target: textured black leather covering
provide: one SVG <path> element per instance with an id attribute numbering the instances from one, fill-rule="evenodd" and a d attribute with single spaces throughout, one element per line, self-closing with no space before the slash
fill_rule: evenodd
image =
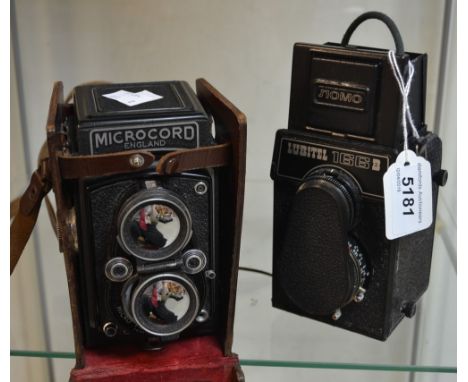
<path id="1" fill-rule="evenodd" d="M 323 247 L 327 247 L 328 251 L 337 250 L 336 243 L 330 241 L 336 233 L 339 217 L 333 210 L 332 205 L 324 199 L 309 203 L 301 208 L 295 207 L 296 193 L 302 182 L 280 176 L 276 173 L 279 151 L 279 139 L 277 139 L 271 176 L 275 179 L 274 190 L 273 276 L 273 306 L 369 336 L 384 341 L 403 318 L 406 312 L 410 311 L 427 288 L 429 279 L 435 222 L 425 230 L 391 241 L 385 237 L 385 219 L 383 198 L 363 197 L 361 205 L 359 222 L 349 233 L 359 244 L 364 254 L 370 273 L 364 300 L 360 303 L 351 303 L 342 308 L 342 317 L 335 322 L 329 314 L 311 314 L 311 308 L 317 309 L 318 302 L 328 300 L 337 302 L 336 287 L 343 284 L 343 279 L 335 271 L 342 267 L 340 256 L 323 256 L 311 253 L 317 239 L 309 237 L 318 234 Z M 430 161 L 433 175 L 437 174 L 441 167 L 441 141 L 435 134 L 427 133 L 417 147 L 414 141 L 412 148 Z M 438 185 L 433 181 L 434 222 L 437 204 Z M 395 159 L 398 150 L 386 150 L 392 163 Z M 313 135 L 311 142 L 322 141 Z M 321 139 L 329 145 L 332 139 Z M 355 144 L 351 143 L 349 147 L 356 149 Z M 292 138 L 296 133 L 288 132 Z M 310 287 L 320 283 L 320 287 Z M 293 229 L 300 231 L 293 233 Z"/>
<path id="2" fill-rule="evenodd" d="M 140 265 L 151 263 L 136 258 L 123 251 L 117 240 L 117 219 L 120 208 L 125 201 L 139 191 L 145 189 L 145 181 L 155 181 L 157 186 L 173 192 L 188 208 L 192 221 L 192 232 L 191 240 L 184 249 L 166 261 L 175 261 L 181 257 L 182 253 L 194 247 L 206 253 L 208 262 L 205 269 L 217 270 L 218 265 L 215 259 L 213 238 L 215 234 L 214 226 L 216 193 L 213 179 L 206 171 L 161 177 L 150 171 L 138 175 L 111 177 L 92 181 L 83 181 L 80 188 L 82 197 L 80 236 L 86 248 L 86 256 L 81 256 L 82 268 L 87 274 L 82 279 L 83 286 L 82 293 L 83 301 L 88 302 L 82 307 L 85 333 L 85 346 L 92 347 L 110 343 L 115 344 L 129 342 L 145 342 L 148 336 L 131 322 L 125 315 L 121 295 L 124 283 L 114 283 L 107 280 L 104 271 L 106 262 L 113 257 L 125 257 L 132 263 L 135 270 Z M 187 275 L 194 283 L 199 293 L 201 308 L 205 303 L 209 310 L 210 319 L 202 324 L 194 323 L 180 335 L 185 336 L 207 333 L 213 330 L 217 322 L 216 311 L 215 281 L 205 279 L 204 272 L 196 275 Z M 118 323 L 120 329 L 118 335 L 112 338 L 105 337 L 101 329 L 106 322 Z M 194 192 L 195 185 L 202 180 L 208 185 L 208 191 L 202 196 Z M 91 278 L 90 272 L 95 273 Z"/>

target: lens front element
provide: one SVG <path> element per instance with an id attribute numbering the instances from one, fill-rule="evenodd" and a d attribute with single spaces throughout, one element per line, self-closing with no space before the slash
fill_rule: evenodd
<path id="1" fill-rule="evenodd" d="M 189 326 L 193 321 L 198 313 L 199 307 L 199 296 L 193 283 L 187 278 L 180 274 L 167 273 L 150 277 L 137 286 L 132 295 L 131 302 L 131 314 L 134 321 L 141 329 L 151 334 L 161 336 L 167 336 L 177 334 Z"/>
<path id="2" fill-rule="evenodd" d="M 192 229 L 189 211 L 182 201 L 174 194 L 167 190 L 159 188 L 140 191 L 129 199 L 123 206 L 119 214 L 119 241 L 123 249 L 128 253 L 141 259 L 149 261 L 161 260 L 170 257 L 183 249 L 190 239 Z"/>
<path id="3" fill-rule="evenodd" d="M 144 290 L 141 298 L 142 300 L 143 308 L 146 318 L 155 323 L 160 324 L 171 324 L 178 321 L 187 313 L 190 303 L 190 298 L 185 288 L 179 282 L 168 280 L 160 280 L 149 286 Z"/>
<path id="4" fill-rule="evenodd" d="M 173 243 L 180 233 L 180 220 L 176 212 L 168 206 L 163 204 L 149 204 L 136 211 L 131 218 L 131 226 L 130 226 L 132 238 L 139 248 L 151 250 L 158 250 L 162 248 L 167 247 Z"/>

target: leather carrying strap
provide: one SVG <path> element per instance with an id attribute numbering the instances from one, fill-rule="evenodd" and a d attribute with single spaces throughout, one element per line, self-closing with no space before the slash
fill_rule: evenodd
<path id="1" fill-rule="evenodd" d="M 163 156 L 158 162 L 156 168 L 157 173 L 163 175 L 169 175 L 186 171 L 204 168 L 209 168 L 225 166 L 230 163 L 232 155 L 232 148 L 230 143 L 227 143 L 219 145 L 174 151 Z"/>
<path id="2" fill-rule="evenodd" d="M 154 155 L 148 152 L 142 151 L 130 151 L 124 152 L 98 155 L 72 156 L 59 155 L 58 158 L 60 167 L 60 171 L 63 179 L 76 179 L 86 177 L 111 175 L 112 174 L 130 172 L 147 168 L 155 159 Z M 223 144 L 190 149 L 178 150 L 167 154 L 161 157 L 156 166 L 156 172 L 161 175 L 169 175 L 181 172 L 205 168 L 219 167 L 228 165 L 231 160 L 231 146 L 228 142 Z M 132 165 L 132 159 L 139 161 L 138 166 Z"/>
<path id="3" fill-rule="evenodd" d="M 87 177 L 111 175 L 111 174 L 131 172 L 137 170 L 141 170 L 147 168 L 153 163 L 155 158 L 153 154 L 143 151 L 128 151 L 124 152 L 96 155 L 85 155 L 81 156 L 59 155 L 57 156 L 59 164 L 61 177 L 64 179 L 75 179 Z"/>
<path id="4" fill-rule="evenodd" d="M 24 194 L 20 198 L 13 201 L 10 206 L 10 218 L 14 217 L 10 227 L 10 275 L 11 275 L 29 239 L 37 219 L 42 200 L 51 188 L 51 185 L 43 165 L 33 173 L 28 187 Z"/>

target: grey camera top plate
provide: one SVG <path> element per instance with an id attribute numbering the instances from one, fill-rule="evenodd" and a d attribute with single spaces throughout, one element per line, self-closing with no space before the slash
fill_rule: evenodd
<path id="1" fill-rule="evenodd" d="M 85 124 L 92 121 L 109 119 L 146 118 L 179 118 L 183 117 L 194 118 L 207 118 L 207 115 L 190 86 L 184 81 L 167 81 L 163 82 L 156 82 L 113 84 L 87 85 L 75 87 L 75 96 L 76 114 L 78 123 Z M 137 95 L 143 92 L 155 95 L 154 99 L 132 105 L 107 97 L 119 91 L 132 95 Z"/>
<path id="2" fill-rule="evenodd" d="M 75 88 L 75 119 L 70 132 L 70 136 L 72 143 L 72 150 L 84 154 L 97 154 L 139 149 L 145 149 L 155 151 L 169 151 L 182 148 L 194 148 L 215 143 L 211 134 L 212 119 L 203 108 L 196 95 L 189 85 L 183 81 L 166 81 L 164 82 L 155 82 L 120 84 L 83 85 Z"/>

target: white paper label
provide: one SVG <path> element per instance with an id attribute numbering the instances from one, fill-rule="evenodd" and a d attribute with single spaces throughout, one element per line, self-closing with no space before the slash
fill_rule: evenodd
<path id="1" fill-rule="evenodd" d="M 115 100 L 130 107 L 138 105 L 144 103 L 161 99 L 163 97 L 149 91 L 145 90 L 135 93 L 124 90 L 120 90 L 113 93 L 103 94 L 103 98 L 104 97 Z"/>
<path id="2" fill-rule="evenodd" d="M 386 237 L 391 240 L 428 228 L 432 223 L 433 218 L 432 203 L 432 186 L 431 165 L 424 157 L 417 156 L 413 151 L 407 150 L 407 161 L 405 166 L 406 157 L 404 151 L 399 154 L 395 162 L 388 169 L 383 178 L 385 210 Z"/>

